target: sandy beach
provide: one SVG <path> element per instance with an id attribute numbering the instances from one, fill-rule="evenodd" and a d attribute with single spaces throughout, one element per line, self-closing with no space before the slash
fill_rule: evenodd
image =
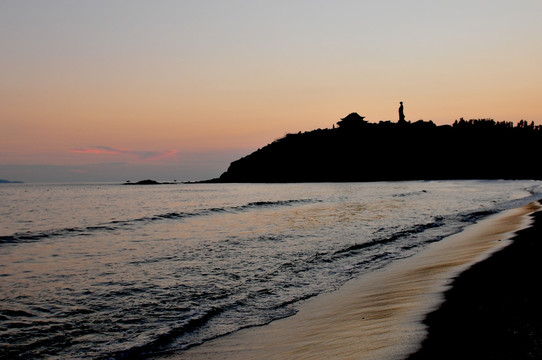
<path id="1" fill-rule="evenodd" d="M 424 322 L 429 326 L 429 335 L 423 343 L 422 349 L 410 357 L 409 360 L 474 358 L 479 359 L 542 359 L 542 296 L 538 283 L 541 272 L 540 256 L 542 249 L 542 212 L 533 213 L 534 225 L 519 232 L 513 239 L 513 243 L 484 261 L 476 264 L 462 274 L 454 281 L 451 289 L 445 293 L 446 301 L 438 310 L 430 314 Z"/>
<path id="2" fill-rule="evenodd" d="M 433 244 L 418 254 L 349 282 L 339 290 L 306 301 L 296 315 L 261 327 L 245 329 L 224 337 L 218 338 L 172 357 L 179 359 L 403 359 L 414 353 L 411 359 L 454 358 L 478 353 L 477 358 L 486 358 L 488 344 L 497 342 L 513 351 L 513 345 L 505 335 L 513 336 L 532 342 L 529 352 L 540 351 L 540 340 L 531 331 L 533 326 L 509 313 L 508 304 L 502 301 L 505 297 L 520 303 L 511 306 L 524 313 L 526 308 L 522 304 L 533 297 L 521 295 L 526 288 L 533 289 L 531 265 L 536 264 L 536 258 L 522 260 L 527 255 L 534 257 L 539 246 L 519 239 L 540 237 L 540 226 L 528 228 L 532 221 L 531 214 L 541 208 L 537 203 L 520 208 L 509 210 L 489 217 L 459 233 Z M 515 317 L 506 323 L 517 322 L 517 328 L 503 323 L 506 333 L 482 336 L 477 332 L 484 332 L 495 323 L 499 323 L 508 315 Z M 538 322 L 541 312 L 534 306 L 524 315 Z M 519 269 L 518 264 L 525 264 L 522 276 L 511 272 L 511 268 Z M 475 318 L 481 307 L 488 310 L 482 319 Z M 474 322 L 481 326 L 476 330 L 470 325 Z M 514 233 L 521 231 L 511 246 Z M 493 285 L 493 292 L 486 292 L 485 288 Z M 501 354 L 505 358 L 520 358 Z M 478 349 L 471 350 L 473 345 L 478 345 Z M 510 252 L 516 257 L 510 259 Z M 540 212 L 535 216 L 540 219 Z"/>

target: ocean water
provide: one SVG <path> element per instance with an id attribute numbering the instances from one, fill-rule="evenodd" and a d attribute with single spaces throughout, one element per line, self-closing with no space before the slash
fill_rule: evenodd
<path id="1" fill-rule="evenodd" d="M 116 184 L 0 184 L 0 358 L 92 358 L 103 359 L 148 358 L 179 351 L 242 328 L 259 325 L 294 314 L 300 301 L 338 288 L 341 284 L 423 250 L 429 243 L 437 241 L 492 213 L 526 204 L 542 197 L 542 181 L 433 181 L 429 182 L 307 184 L 182 184 L 155 186 L 123 186 Z"/>

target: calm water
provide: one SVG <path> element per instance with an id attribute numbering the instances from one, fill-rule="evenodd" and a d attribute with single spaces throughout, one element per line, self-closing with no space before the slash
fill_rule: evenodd
<path id="1" fill-rule="evenodd" d="M 244 327 L 262 324 L 293 314 L 300 300 L 335 289 L 346 281 L 418 252 L 431 242 L 437 241 L 490 213 L 525 204 L 542 197 L 542 181 L 445 181 L 391 183 L 250 185 L 186 184 L 155 186 L 123 186 L 112 184 L 82 184 L 60 185 L 8 184 L 0 186 L 0 358 L 114 358 L 147 357 L 180 350 Z"/>

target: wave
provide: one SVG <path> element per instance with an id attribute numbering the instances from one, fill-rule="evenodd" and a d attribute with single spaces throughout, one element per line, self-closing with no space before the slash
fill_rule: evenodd
<path id="1" fill-rule="evenodd" d="M 178 327 L 173 328 L 161 334 L 159 334 L 152 340 L 144 344 L 132 347 L 128 349 L 120 351 L 108 356 L 103 359 L 142 359 L 150 356 L 159 354 L 161 349 L 170 344 L 176 339 L 183 335 L 194 331 L 202 327 L 215 317 L 221 314 L 228 309 L 216 307 L 212 307 L 206 311 L 203 311 L 185 322 Z"/>
<path id="2" fill-rule="evenodd" d="M 338 257 L 347 256 L 360 251 L 361 250 L 369 248 L 388 244 L 396 241 L 402 238 L 413 235 L 421 233 L 428 229 L 444 226 L 445 224 L 444 218 L 440 217 L 436 217 L 433 222 L 428 223 L 424 224 L 418 224 L 413 226 L 408 229 L 397 232 L 392 235 L 388 237 L 377 239 L 367 242 L 356 244 L 349 246 L 343 249 L 338 250 L 333 253 L 333 257 Z"/>
<path id="3" fill-rule="evenodd" d="M 156 356 L 162 353 L 183 350 L 225 334 L 222 333 L 208 333 L 194 342 L 194 338 L 190 341 L 186 341 L 186 336 L 190 337 L 194 334 L 205 329 L 208 323 L 230 311 L 238 311 L 239 307 L 252 306 L 260 301 L 262 296 L 273 294 L 273 288 L 267 287 L 274 282 L 274 277 L 302 273 L 317 268 L 320 264 L 341 261 L 345 258 L 357 256 L 361 251 L 372 247 L 377 248 L 381 246 L 427 230 L 445 225 L 444 218 L 436 217 L 433 222 L 415 225 L 405 230 L 397 232 L 388 237 L 366 243 L 356 244 L 340 250 L 328 252 L 318 252 L 306 258 L 302 261 L 286 261 L 274 269 L 258 277 L 257 281 L 267 285 L 263 288 L 248 293 L 241 301 L 238 296 L 217 306 L 213 306 L 192 316 L 189 320 L 184 321 L 180 326 L 172 328 L 165 333 L 157 335 L 146 343 L 113 354 L 108 358 L 117 359 L 137 359 L 141 356 Z M 242 328 L 262 325 L 276 319 L 293 315 L 296 311 L 290 306 L 301 301 L 311 298 L 322 292 L 307 288 L 307 291 L 288 295 L 269 305 L 274 314 L 262 315 L 259 319 L 242 324 L 237 324 L 226 332 L 236 331 Z M 393 255 L 389 252 L 383 251 L 373 255 L 368 261 L 375 261 L 382 260 Z M 294 286 L 294 283 L 282 284 L 281 286 Z M 256 206 L 269 206 L 269 204 Z"/>
<path id="4" fill-rule="evenodd" d="M 192 217 L 212 215 L 212 214 L 229 212 L 233 213 L 246 211 L 261 208 L 287 206 L 295 204 L 321 202 L 321 200 L 313 199 L 294 199 L 290 200 L 266 201 L 250 202 L 243 205 L 209 208 L 186 212 L 172 212 L 137 218 L 126 220 L 116 220 L 103 224 L 81 227 L 70 227 L 40 231 L 18 232 L 11 235 L 4 236 L 0 236 L 0 244 L 12 244 L 34 242 L 49 238 L 53 238 L 73 235 L 84 236 L 89 236 L 96 232 L 109 231 L 115 231 L 134 224 L 166 220 L 174 220 Z"/>
<path id="5" fill-rule="evenodd" d="M 437 216 L 425 223 L 414 224 L 405 229 L 396 229 L 389 233 L 378 231 L 374 232 L 371 240 L 328 251 L 318 251 L 307 257 L 296 258 L 300 261 L 286 260 L 276 268 L 267 273 L 255 276 L 255 280 L 263 286 L 231 297 L 227 294 L 219 302 L 207 303 L 204 309 L 192 312 L 184 319 L 179 315 L 180 321 L 135 343 L 119 348 L 106 355 L 102 355 L 102 359 L 142 359 L 182 350 L 236 330 L 247 327 L 262 325 L 272 320 L 292 315 L 295 311 L 289 306 L 317 295 L 322 291 L 312 288 L 280 296 L 274 293 L 274 288 L 269 286 L 277 276 L 283 278 L 296 278 L 291 274 L 306 273 L 307 278 L 312 275 L 311 270 L 322 268 L 329 263 L 348 261 L 348 258 L 361 259 L 359 255 L 367 252 L 367 257 L 363 257 L 363 263 L 369 262 L 376 263 L 388 261 L 396 256 L 389 249 L 389 244 L 394 243 L 402 247 L 411 246 L 411 242 L 422 244 L 433 240 L 421 240 L 425 231 L 445 226 L 450 222 L 469 223 L 494 212 L 488 211 L 458 214 L 447 218 Z M 217 208 L 209 208 L 188 212 L 172 212 L 84 228 L 68 228 L 49 232 L 49 237 L 62 236 L 62 232 L 87 234 L 97 231 L 111 231 L 126 225 L 143 222 L 166 221 L 185 218 L 191 216 L 203 216 L 223 212 L 233 213 L 278 206 L 286 206 L 298 203 L 316 202 L 319 200 L 289 200 L 272 202 L 253 202 L 242 205 Z M 218 332 L 209 330 L 210 324 L 229 316 L 231 312 L 245 311 L 246 308 L 255 309 L 257 316 L 235 324 Z M 25 317 L 33 314 L 3 311 L 0 315 L 6 317 Z M 277 279 L 279 285 L 288 287 L 303 286 L 303 280 L 284 283 Z M 259 240 L 272 242 L 278 239 L 272 236 L 264 236 Z M 269 305 L 268 312 L 263 312 L 254 305 Z M 28 238 L 35 237 L 44 233 L 26 234 Z M 125 295 L 123 292 L 110 295 L 115 298 Z M 275 298 L 270 302 L 263 301 L 269 297 Z M 198 302 L 198 299 L 190 298 L 191 301 Z"/>
<path id="6" fill-rule="evenodd" d="M 428 223 L 419 224 L 415 224 L 408 228 L 393 233 L 388 236 L 380 237 L 377 234 L 388 229 L 383 228 L 374 232 L 371 240 L 353 244 L 341 249 L 336 250 L 330 253 L 318 253 L 314 254 L 307 259 L 307 262 L 313 263 L 322 262 L 331 262 L 337 259 L 353 255 L 367 249 L 376 248 L 409 238 L 415 235 L 419 235 L 427 230 L 455 224 L 456 226 L 450 228 L 452 233 L 458 231 L 464 227 L 490 215 L 495 214 L 498 210 L 485 210 L 481 211 L 462 213 L 446 217 L 438 216 Z M 419 243 L 415 243 L 409 242 L 402 245 L 401 248 L 407 250 L 429 243 L 438 241 L 450 233 L 444 233 L 440 235 L 433 234 L 430 238 L 426 239 Z M 377 256 L 382 257 L 382 253 Z"/>
<path id="7" fill-rule="evenodd" d="M 472 223 L 477 221 L 483 218 L 496 213 L 496 211 L 490 210 L 486 210 L 482 211 L 479 211 L 471 213 L 463 214 L 460 215 L 461 219 L 461 221 L 469 223 Z"/>

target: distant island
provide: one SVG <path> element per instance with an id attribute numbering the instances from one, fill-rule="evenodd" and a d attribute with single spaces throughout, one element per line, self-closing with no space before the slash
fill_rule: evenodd
<path id="1" fill-rule="evenodd" d="M 384 121 L 370 123 L 357 113 L 352 113 L 342 119 L 330 129 L 321 129 L 295 134 L 289 134 L 246 156 L 231 163 L 228 169 L 218 178 L 205 181 L 213 183 L 246 182 L 260 183 L 265 182 L 354 182 L 377 181 L 465 179 L 542 179 L 542 169 L 540 165 L 542 138 L 542 126 L 522 120 L 515 126 L 512 122 L 497 122 L 492 119 L 457 120 L 451 125 L 438 126 L 431 121 L 420 120 L 412 123 L 404 120 L 401 103 L 399 122 Z"/>
<path id="2" fill-rule="evenodd" d="M 122 185 L 162 185 L 173 184 L 177 184 L 177 183 L 176 179 L 174 182 L 159 182 L 154 180 L 148 179 L 147 180 L 143 180 L 136 182 L 132 183 L 131 181 L 127 181 Z"/>
<path id="3" fill-rule="evenodd" d="M 6 183 L 10 184 L 17 183 L 23 183 L 23 181 L 13 181 L 2 179 L 0 179 L 0 183 Z"/>

